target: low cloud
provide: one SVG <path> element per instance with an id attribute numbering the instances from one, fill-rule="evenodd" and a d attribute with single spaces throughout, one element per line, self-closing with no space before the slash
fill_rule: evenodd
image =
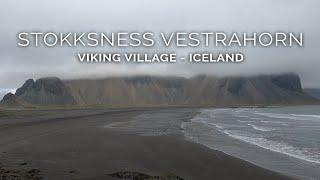
<path id="1" fill-rule="evenodd" d="M 64 79 L 69 79 L 83 77 L 98 77 L 141 74 L 191 76 L 198 74 L 233 75 L 249 75 L 262 73 L 266 74 L 286 72 L 295 72 L 301 74 L 304 87 L 320 87 L 317 79 L 320 75 L 318 68 L 320 64 L 318 49 L 318 42 L 320 38 L 318 32 L 320 24 L 314 21 L 320 17 L 318 9 L 320 2 L 316 1 L 287 0 L 283 1 L 263 1 L 249 0 L 244 3 L 236 0 L 216 1 L 209 0 L 191 1 L 179 1 L 163 0 L 150 1 L 146 0 L 102 1 L 95 0 L 91 1 L 78 0 L 64 1 L 60 0 L 50 3 L 36 0 L 30 1 L 4 0 L 0 8 L 0 20 L 1 24 L 0 35 L 0 59 L 1 63 L 0 74 L 0 88 L 17 88 L 28 78 L 37 78 L 45 76 L 57 76 Z M 304 48 L 248 48 L 242 49 L 246 56 L 246 61 L 240 65 L 224 64 L 196 64 L 184 63 L 151 65 L 139 64 L 104 64 L 94 65 L 80 64 L 74 55 L 80 49 L 72 48 L 18 48 L 16 44 L 18 31 L 43 31 L 69 32 L 110 31 L 124 30 L 129 31 L 151 31 L 155 32 L 162 31 L 223 31 L 227 32 L 280 31 L 303 32 L 305 36 Z M 177 49 L 178 53 L 184 54 L 189 50 Z M 165 51 L 158 47 L 160 51 Z M 216 49 L 207 49 L 212 51 Z"/>

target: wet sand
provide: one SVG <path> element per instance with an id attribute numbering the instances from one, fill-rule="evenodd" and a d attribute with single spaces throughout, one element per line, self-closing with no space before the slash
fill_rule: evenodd
<path id="1" fill-rule="evenodd" d="M 261 168 L 242 160 L 232 157 L 221 152 L 212 150 L 204 146 L 187 141 L 179 131 L 180 123 L 189 119 L 197 112 L 193 109 L 130 109 L 126 110 L 47 110 L 45 115 L 38 117 L 12 118 L 0 117 L 0 167 L 8 173 L 16 171 L 16 177 L 22 177 L 28 180 L 39 176 L 44 179 L 118 179 L 108 175 L 119 172 L 132 172 L 141 173 L 152 176 L 157 180 L 159 176 L 168 177 L 178 176 L 183 179 L 207 180 L 218 179 L 257 179 L 261 180 L 280 179 L 292 179 L 286 176 Z M 145 118 L 145 128 L 148 129 L 148 122 L 171 120 L 165 129 L 166 123 L 159 128 L 164 133 L 154 134 L 141 134 L 142 125 L 125 128 L 117 128 L 117 123 L 128 124 L 141 117 Z M 7 174 L 0 170 L 0 179 Z M 32 177 L 25 175 L 29 172 L 35 173 Z M 112 128 L 105 128 L 113 124 Z"/>

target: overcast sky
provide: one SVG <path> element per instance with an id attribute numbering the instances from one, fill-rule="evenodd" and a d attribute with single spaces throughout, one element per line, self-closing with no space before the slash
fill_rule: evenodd
<path id="1" fill-rule="evenodd" d="M 198 74 L 235 75 L 239 74 L 246 75 L 262 73 L 266 74 L 286 72 L 295 72 L 301 75 L 304 87 L 320 87 L 319 79 L 320 75 L 319 35 L 320 2 L 315 0 L 248 0 L 244 1 L 234 0 L 180 0 L 113 0 L 108 1 L 92 0 L 88 1 L 80 0 L 56 0 L 52 1 L 40 0 L 2 0 L 0 7 L 0 89 L 10 89 L 19 87 L 27 78 L 37 78 L 45 76 L 57 76 L 64 79 L 83 77 L 95 77 L 140 74 L 192 76 Z M 200 65 L 185 63 L 153 65 L 130 65 L 126 64 L 118 65 L 109 64 L 89 65 L 79 63 L 74 54 L 78 49 L 44 48 L 17 48 L 17 33 L 23 31 L 45 31 L 67 32 L 71 31 L 80 32 L 91 31 L 106 32 L 118 30 L 127 31 L 194 31 L 222 31 L 229 32 L 280 31 L 303 32 L 305 39 L 303 48 L 247 48 L 242 50 L 246 55 L 246 61 L 240 65 L 225 65 L 220 64 Z"/>

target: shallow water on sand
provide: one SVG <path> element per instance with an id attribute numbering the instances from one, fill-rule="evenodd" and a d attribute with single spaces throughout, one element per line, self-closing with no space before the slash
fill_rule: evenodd
<path id="1" fill-rule="evenodd" d="M 202 144 L 211 148 L 221 150 L 228 154 L 233 155 L 266 168 L 280 172 L 296 176 L 302 179 L 320 179 L 320 106 L 296 106 L 294 107 L 268 108 L 205 109 L 201 109 L 199 114 L 187 122 L 182 123 L 181 127 L 185 136 L 189 140 Z"/>

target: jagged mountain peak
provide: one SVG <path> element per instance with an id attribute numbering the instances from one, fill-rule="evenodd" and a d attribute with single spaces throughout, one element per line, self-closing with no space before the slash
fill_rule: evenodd
<path id="1" fill-rule="evenodd" d="M 45 78 L 41 78 L 35 81 L 32 79 L 27 80 L 23 85 L 22 87 L 17 89 L 15 95 L 33 104 L 46 105 L 69 105 L 76 104 L 71 93 L 70 95 L 70 91 L 63 81 L 58 78 L 54 77 L 47 77 Z"/>

